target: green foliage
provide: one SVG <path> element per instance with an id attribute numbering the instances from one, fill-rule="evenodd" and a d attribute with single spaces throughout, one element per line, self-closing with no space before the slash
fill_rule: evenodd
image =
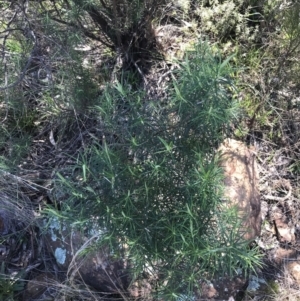
<path id="1" fill-rule="evenodd" d="M 219 40 L 225 41 L 229 40 L 242 41 L 255 41 L 259 32 L 259 21 L 261 17 L 259 10 L 261 1 L 235 0 L 218 0 L 212 1 L 200 0 L 197 4 L 195 12 L 201 19 L 201 26 L 206 32 Z M 250 22 L 254 23 L 250 26 L 249 26 Z"/>
<path id="2" fill-rule="evenodd" d="M 120 244 L 126 246 L 125 252 L 136 276 L 151 267 L 152 273 L 159 276 L 159 284 L 163 294 L 173 299 L 182 290 L 190 291 L 200 277 L 210 277 L 218 273 L 233 273 L 239 264 L 244 269 L 253 268 L 253 264 L 258 262 L 255 252 L 247 253 L 247 242 L 241 240 L 238 229 L 239 221 L 233 213 L 225 210 L 222 205 L 222 171 L 219 166 L 219 159 L 215 149 L 225 136 L 231 122 L 238 112 L 231 91 L 235 88 L 230 78 L 232 70 L 229 65 L 229 59 L 222 61 L 219 56 L 213 55 L 208 45 L 199 43 L 194 52 L 188 53 L 175 82 L 170 102 L 163 106 L 157 101 L 147 101 L 142 92 L 132 91 L 119 84 L 114 87 L 108 87 L 99 98 L 99 104 L 95 108 L 101 128 L 101 140 L 95 139 L 92 146 L 85 149 L 77 159 L 77 164 L 69 169 L 61 169 L 54 193 L 69 196 L 62 204 L 62 214 L 72 220 L 78 225 L 81 221 L 96 220 L 100 229 L 105 230 L 102 242 L 111 246 L 117 255 L 120 250 Z"/>
<path id="3" fill-rule="evenodd" d="M 8 276 L 5 272 L 5 264 L 6 263 L 2 262 L 0 272 L 0 300 L 7 301 L 13 301 L 16 293 L 22 291 L 24 287 L 24 282 L 20 279 L 22 279 L 22 272 L 17 273 L 17 274 L 12 276 Z"/>
<path id="4" fill-rule="evenodd" d="M 8 40 L 7 43 L 7 49 L 11 52 L 20 53 L 22 52 L 22 48 L 20 44 L 17 40 Z"/>
<path id="5" fill-rule="evenodd" d="M 299 78 L 300 72 L 300 66 L 298 58 L 299 54 L 300 44 L 300 16 L 299 18 L 300 10 L 300 5 L 299 1 L 295 1 L 286 7 L 284 7 L 277 17 L 279 22 L 281 22 L 282 26 L 282 32 L 281 47 L 284 52 L 284 58 L 281 63 L 280 70 L 283 74 L 283 67 L 285 73 L 286 81 L 291 81 L 298 85 L 300 84 Z"/>
<path id="6" fill-rule="evenodd" d="M 241 105 L 249 119 L 248 118 L 247 130 L 251 130 L 256 127 L 263 131 L 267 130 L 264 134 L 269 139 L 276 143 L 283 141 L 285 135 L 282 131 L 285 123 L 282 119 L 282 112 L 287 112 L 292 108 L 296 108 L 297 102 L 292 100 L 291 94 L 286 98 L 281 96 L 282 92 L 294 87 L 299 87 L 299 65 L 298 61 L 299 51 L 299 1 L 282 4 L 282 1 L 265 1 L 259 4 L 261 17 L 260 28 L 261 36 L 270 41 L 269 43 L 249 44 L 241 44 L 236 47 L 238 54 L 236 58 L 236 62 L 237 66 L 243 66 L 243 70 L 237 73 L 236 77 L 239 81 L 239 86 L 242 91 Z M 289 119 L 289 124 L 286 128 L 292 125 L 294 121 Z"/>
<path id="7" fill-rule="evenodd" d="M 267 282 L 266 295 L 275 295 L 275 296 L 279 294 L 280 290 L 280 288 L 278 282 L 274 281 L 275 280 L 271 280 Z"/>
<path id="8" fill-rule="evenodd" d="M 2 106 L 7 109 L 6 114 L 7 122 L 0 125 L 0 147 L 2 151 L 5 156 L 1 156 L 0 161 L 4 166 L 14 169 L 26 155 L 31 144 L 31 137 L 34 132 L 35 128 L 34 122 L 36 119 L 34 112 L 25 112 L 21 109 L 16 111 L 11 105 L 6 106 Z"/>
<path id="9" fill-rule="evenodd" d="M 300 9 L 300 4 L 297 0 L 296 2 L 292 4 L 288 7 L 284 9 L 282 14 L 283 24 L 282 28 L 290 42 L 292 44 L 296 43 L 296 45 L 295 46 L 299 44 L 300 36 L 300 19 L 299 15 Z"/>
<path id="10" fill-rule="evenodd" d="M 46 114 L 50 115 L 54 113 L 58 115 L 65 111 L 82 113 L 88 110 L 89 107 L 91 107 L 97 98 L 98 88 L 91 75 L 88 70 L 83 68 L 77 64 L 74 64 L 77 60 L 67 65 L 60 69 L 57 77 L 60 77 L 60 83 L 55 86 L 55 91 L 50 91 L 56 95 L 54 102 L 50 95 L 45 93 L 43 101 L 45 106 L 42 108 L 45 113 Z M 78 60 L 80 60 L 79 56 Z"/>

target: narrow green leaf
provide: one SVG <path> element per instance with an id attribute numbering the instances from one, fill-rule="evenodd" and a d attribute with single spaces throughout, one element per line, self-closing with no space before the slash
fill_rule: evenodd
<path id="1" fill-rule="evenodd" d="M 84 164 L 82 165 L 83 177 L 83 182 L 86 182 L 87 179 L 86 174 L 86 164 Z"/>

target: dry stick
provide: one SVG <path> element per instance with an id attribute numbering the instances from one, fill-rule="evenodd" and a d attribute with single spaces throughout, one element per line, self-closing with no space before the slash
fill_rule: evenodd
<path id="1" fill-rule="evenodd" d="M 14 180 L 18 183 L 26 184 L 26 185 L 34 190 L 38 191 L 37 187 L 38 188 L 42 188 L 48 190 L 52 190 L 48 188 L 37 184 L 23 178 L 12 174 L 6 171 L 0 170 L 0 175 L 4 176 L 2 177 L 7 177 Z M 33 187 L 34 186 L 36 187 Z"/>
<path id="2" fill-rule="evenodd" d="M 96 239 L 98 239 L 101 234 L 99 232 L 99 234 L 97 233 L 87 240 L 76 252 L 73 256 L 73 257 L 69 265 L 67 273 L 67 276 L 71 282 L 72 282 L 75 277 L 76 273 L 78 272 L 80 267 L 78 267 L 78 265 L 76 261 L 77 257 L 79 257 L 81 252 L 87 248 L 90 244 L 90 243 Z M 72 252 L 74 252 L 74 248 L 73 244 L 72 235 L 74 233 L 71 233 L 71 248 Z M 82 261 L 81 264 L 82 266 Z"/>
<path id="3" fill-rule="evenodd" d="M 148 84 L 148 82 L 143 73 L 137 64 L 138 60 L 136 63 L 132 58 L 131 60 L 132 62 L 140 74 L 144 81 L 145 86 L 149 85 Z"/>
<path id="4" fill-rule="evenodd" d="M 117 286 L 114 281 L 111 277 L 106 270 L 105 268 L 104 271 L 107 276 L 118 293 L 122 296 L 123 300 L 126 300 L 124 301 L 128 300 L 125 295 L 124 292 L 121 291 Z"/>
<path id="5" fill-rule="evenodd" d="M 288 188 L 288 192 L 287 193 L 284 197 L 280 197 L 269 195 L 264 195 L 264 198 L 267 200 L 271 200 L 281 202 L 283 202 L 290 198 L 292 194 L 292 186 L 288 183 L 283 183 L 285 182 L 281 183 L 287 188 Z"/>

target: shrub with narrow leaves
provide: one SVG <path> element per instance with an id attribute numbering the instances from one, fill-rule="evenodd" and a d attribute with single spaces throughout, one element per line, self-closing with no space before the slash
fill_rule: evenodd
<path id="1" fill-rule="evenodd" d="M 95 107 L 102 133 L 101 138 L 83 152 L 77 160 L 78 164 L 69 170 L 61 170 L 60 180 L 55 187 L 69 197 L 62 204 L 63 214 L 68 218 L 75 216 L 77 225 L 81 223 L 86 225 L 89 220 L 97 223 L 101 229 L 105 229 L 105 233 L 101 242 L 111 246 L 115 255 L 121 256 L 120 246 L 124 246 L 126 256 L 131 264 L 133 276 L 137 276 L 148 270 L 157 276 L 163 294 L 174 298 L 182 289 L 190 291 L 200 277 L 211 277 L 217 273 L 233 273 L 239 264 L 243 268 L 251 267 L 257 260 L 254 253 L 247 253 L 247 246 L 240 238 L 234 222 L 236 215 L 232 212 L 222 210 L 222 171 L 218 164 L 218 156 L 214 151 L 226 134 L 230 123 L 237 114 L 237 106 L 232 97 L 234 86 L 230 78 L 231 70 L 228 59 L 223 61 L 205 44 L 199 44 L 194 51 L 188 53 L 180 69 L 175 75 L 174 85 L 167 105 L 161 105 L 159 101 L 148 101 L 141 92 L 131 92 L 119 84 L 114 87 L 107 87 L 99 99 L 99 104 Z"/>

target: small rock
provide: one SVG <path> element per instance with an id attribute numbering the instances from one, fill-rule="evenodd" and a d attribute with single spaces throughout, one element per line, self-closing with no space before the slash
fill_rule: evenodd
<path id="1" fill-rule="evenodd" d="M 295 231 L 294 227 L 289 227 L 286 215 L 285 216 L 282 212 L 281 213 L 279 208 L 278 207 L 274 213 L 273 211 L 273 216 L 275 225 L 276 227 L 278 239 L 281 242 L 288 242 L 288 243 L 296 241 L 295 240 Z"/>
<path id="2" fill-rule="evenodd" d="M 278 247 L 275 251 L 273 257 L 276 263 L 279 264 L 283 263 L 286 259 L 291 259 L 296 257 L 297 256 L 297 252 L 296 250 L 288 249 L 283 249 L 282 247 Z"/>
<path id="3" fill-rule="evenodd" d="M 210 299 L 220 296 L 218 292 L 212 283 L 203 282 L 201 286 L 201 298 Z"/>
<path id="4" fill-rule="evenodd" d="M 262 278 L 258 278 L 260 277 L 254 276 L 252 275 L 249 280 L 249 283 L 247 288 L 247 292 L 253 292 L 257 291 L 261 289 L 261 286 L 266 284 L 266 281 Z"/>
<path id="5" fill-rule="evenodd" d="M 205 300 L 217 298 L 216 300 L 227 300 L 231 297 L 235 297 L 240 293 L 244 291 L 245 285 L 247 281 L 244 277 L 236 276 L 232 278 L 230 277 L 222 277 L 215 279 L 210 283 L 204 282 L 201 285 L 201 291 L 199 297 L 200 300 Z"/>
<path id="6" fill-rule="evenodd" d="M 250 276 L 249 283 L 247 289 L 247 295 L 254 298 L 261 295 L 267 296 L 272 295 L 278 293 L 278 284 L 275 280 L 267 281 L 263 278 L 255 275 L 251 275 L 253 276 Z"/>
<path id="7" fill-rule="evenodd" d="M 58 265 L 61 270 L 67 272 L 70 279 L 79 278 L 99 292 L 110 294 L 116 294 L 120 291 L 126 291 L 130 282 L 125 275 L 127 275 L 124 261 L 113 259 L 108 247 L 102 247 L 91 250 L 94 245 L 95 240 L 100 238 L 103 232 L 94 230 L 98 233 L 86 238 L 82 233 L 74 229 L 69 225 L 53 217 L 44 223 L 48 227 L 48 232 L 45 236 L 46 244 L 49 250 L 54 256 Z M 82 255 L 88 248 L 90 250 L 86 255 Z"/>
<path id="8" fill-rule="evenodd" d="M 51 287 L 51 282 L 55 279 L 53 275 L 49 273 L 43 273 L 32 279 L 28 281 L 26 288 L 24 292 L 24 300 L 34 300 L 39 298 L 50 285 Z"/>
<path id="9" fill-rule="evenodd" d="M 269 206 L 267 202 L 266 201 L 262 201 L 261 204 L 261 212 L 262 220 L 264 221 L 267 215 L 269 210 Z"/>
<path id="10" fill-rule="evenodd" d="M 296 261 L 292 262 L 288 262 L 286 265 L 286 267 L 291 276 L 292 276 L 298 285 L 300 285 L 300 263 L 299 261 Z"/>

